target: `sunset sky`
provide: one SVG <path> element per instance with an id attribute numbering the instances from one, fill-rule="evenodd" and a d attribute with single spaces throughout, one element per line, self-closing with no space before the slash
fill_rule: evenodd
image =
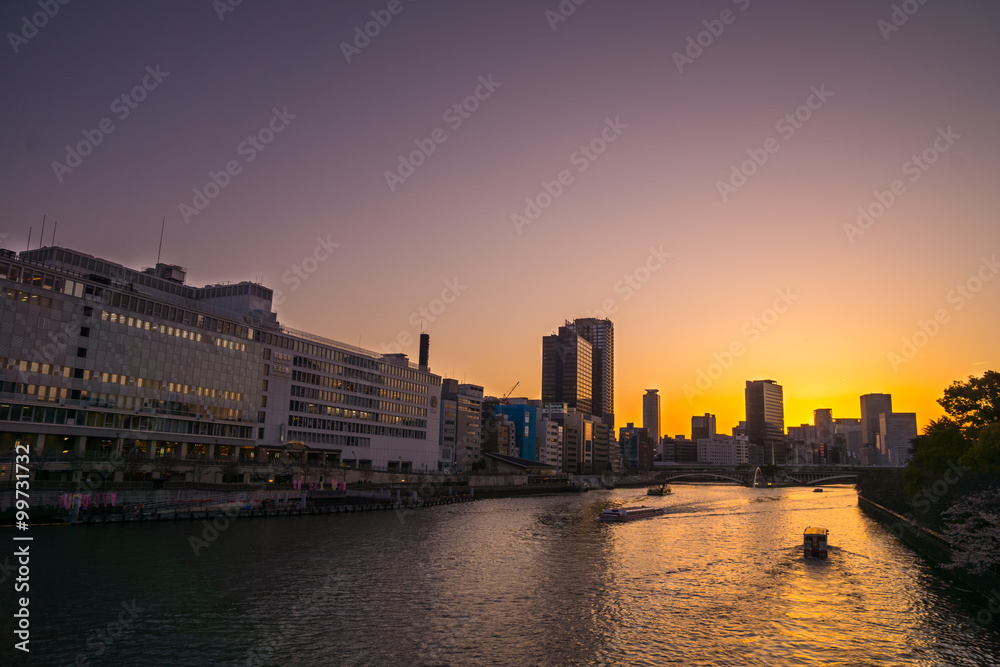
<path id="1" fill-rule="evenodd" d="M 665 434 L 690 434 L 690 416 L 712 411 L 724 433 L 744 417 L 745 380 L 772 378 L 785 387 L 785 426 L 811 422 L 814 408 L 832 408 L 834 417 L 860 417 L 859 394 L 891 392 L 895 411 L 916 411 L 920 428 L 942 412 L 935 401 L 952 381 L 999 367 L 1000 135 L 1000 6 L 988 0 L 803 2 L 750 0 L 699 2 L 628 1 L 364 2 L 72 2 L 45 18 L 37 1 L 11 0 L 0 7 L 6 52 L 1 56 L 2 246 L 24 251 L 31 225 L 35 248 L 44 214 L 47 244 L 58 220 L 56 243 L 138 268 L 155 264 L 162 216 L 166 217 L 162 261 L 185 266 L 192 284 L 253 279 L 282 292 L 278 318 L 289 326 L 381 352 L 402 350 L 415 359 L 420 325 L 431 335 L 431 369 L 444 376 L 483 385 L 490 394 L 540 395 L 541 339 L 569 318 L 608 314 L 616 327 L 616 420 L 640 422 L 643 389 L 660 389 Z"/>

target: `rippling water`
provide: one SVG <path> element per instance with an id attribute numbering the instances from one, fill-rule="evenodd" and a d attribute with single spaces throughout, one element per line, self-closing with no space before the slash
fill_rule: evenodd
<path id="1" fill-rule="evenodd" d="M 236 520 L 195 557 L 188 539 L 200 522 L 33 529 L 31 585 L 32 651 L 26 664 L 159 665 L 770 665 L 1000 665 L 1000 613 L 985 628 L 971 620 L 986 600 L 949 582 L 858 510 L 853 488 L 750 490 L 741 487 L 675 486 L 674 496 L 648 499 L 640 489 L 572 495 L 494 500 L 434 508 L 398 516 L 392 513 Z M 596 516 L 606 506 L 638 503 L 664 505 L 666 516 L 617 526 L 597 523 Z M 827 562 L 802 559 L 801 532 L 808 524 L 829 527 L 831 552 Z M 4 610 L 10 609 L 10 580 L 3 584 Z M 5 639 L 0 656 L 10 656 L 11 642 Z M 134 620 L 122 608 L 135 600 Z"/>

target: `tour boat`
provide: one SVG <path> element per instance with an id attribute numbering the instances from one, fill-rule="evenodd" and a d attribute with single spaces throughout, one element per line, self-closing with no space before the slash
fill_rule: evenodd
<path id="1" fill-rule="evenodd" d="M 823 492 L 823 489 L 821 488 L 817 488 L 812 492 L 816 493 Z"/>
<path id="2" fill-rule="evenodd" d="M 652 487 L 647 490 L 647 495 L 656 496 L 661 496 L 670 494 L 673 492 L 669 486 L 661 484 L 660 486 L 656 487 Z"/>
<path id="3" fill-rule="evenodd" d="M 821 527 L 807 527 L 804 532 L 804 557 L 811 557 L 826 558 L 828 555 L 828 547 L 827 543 L 829 530 Z"/>
<path id="4" fill-rule="evenodd" d="M 664 508 L 641 506 L 633 506 L 629 507 L 624 507 L 608 509 L 603 510 L 598 517 L 600 521 L 611 522 L 622 522 L 658 516 L 664 514 Z"/>

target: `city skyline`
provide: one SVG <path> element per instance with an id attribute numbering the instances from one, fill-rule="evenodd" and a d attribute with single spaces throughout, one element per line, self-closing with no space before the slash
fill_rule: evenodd
<path id="1" fill-rule="evenodd" d="M 941 413 L 941 388 L 996 366 L 998 228 L 994 219 L 1000 140 L 995 128 L 998 8 L 986 2 L 926 3 L 896 26 L 891 3 L 850 2 L 827 6 L 743 1 L 713 5 L 586 4 L 555 20 L 537 3 L 401 5 L 398 14 L 369 3 L 301 4 L 293 10 L 243 4 L 228 8 L 108 2 L 96 8 L 65 4 L 39 28 L 24 28 L 38 3 L 7 3 L 0 12 L 9 47 L 0 69 L 13 105 L 0 132 L 7 197 L 0 245 L 18 251 L 38 245 L 44 215 L 46 240 L 130 266 L 153 266 L 157 259 L 189 268 L 192 285 L 256 279 L 276 291 L 278 317 L 291 326 L 379 352 L 404 352 L 416 361 L 419 333 L 432 335 L 431 369 L 499 396 L 519 381 L 519 394 L 541 397 L 539 339 L 567 319 L 609 317 L 615 327 L 615 423 L 640 422 L 642 389 L 660 387 L 663 434 L 688 433 L 691 415 L 714 413 L 723 434 L 744 418 L 743 382 L 769 376 L 784 386 L 786 424 L 811 423 L 814 409 L 829 408 L 835 417 L 861 417 L 857 397 L 874 391 L 892 394 L 900 410 L 917 413 L 919 430 Z M 385 23 L 363 35 L 375 15 Z"/>

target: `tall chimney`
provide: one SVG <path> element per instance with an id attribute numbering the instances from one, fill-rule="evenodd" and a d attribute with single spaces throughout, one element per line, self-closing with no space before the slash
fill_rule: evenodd
<path id="1" fill-rule="evenodd" d="M 429 342 L 429 334 L 421 332 L 419 342 L 419 365 L 424 368 L 428 368 Z"/>

